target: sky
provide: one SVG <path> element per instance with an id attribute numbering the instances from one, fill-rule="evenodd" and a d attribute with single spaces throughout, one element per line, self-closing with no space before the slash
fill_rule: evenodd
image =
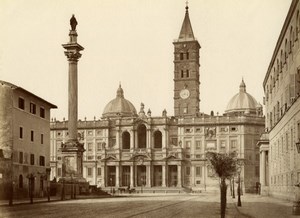
<path id="1" fill-rule="evenodd" d="M 174 48 L 172 42 L 178 38 L 185 13 L 185 0 L 42 0 L 0 0 L 0 79 L 15 84 L 33 93 L 58 106 L 58 109 L 51 110 L 51 117 L 61 120 L 67 118 L 68 104 L 68 63 L 61 45 L 67 43 L 70 26 L 69 21 L 73 13 L 77 20 L 78 43 L 85 48 L 78 63 L 79 107 L 78 112 L 79 119 L 86 119 L 100 118 L 107 103 L 116 97 L 116 92 L 120 82 L 124 91 L 124 95 L 139 111 L 141 102 L 145 103 L 145 109 L 151 108 L 152 116 L 160 116 L 163 110 L 167 110 L 169 116 L 174 114 L 173 105 L 174 73 L 173 56 Z M 201 46 L 200 53 L 200 111 L 208 114 L 212 110 L 216 113 L 223 114 L 229 101 L 238 91 L 243 77 L 249 94 L 262 104 L 264 94 L 262 84 L 278 38 L 292 0 L 190 0 L 188 4 L 190 18 L 194 34 Z"/>

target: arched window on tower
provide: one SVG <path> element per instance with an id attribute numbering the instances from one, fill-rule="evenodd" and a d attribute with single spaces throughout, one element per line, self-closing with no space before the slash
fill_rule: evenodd
<path id="1" fill-rule="evenodd" d="M 162 148 L 162 133 L 158 130 L 154 132 L 154 148 Z"/>
<path id="2" fill-rule="evenodd" d="M 129 132 L 125 131 L 124 133 L 123 131 L 122 138 L 122 148 L 125 149 L 130 149 L 130 136 Z"/>
<path id="3" fill-rule="evenodd" d="M 19 188 L 23 188 L 23 176 L 21 175 L 19 175 Z"/>
<path id="4" fill-rule="evenodd" d="M 183 55 L 185 54 L 181 53 L 180 54 L 180 60 L 183 60 Z"/>
<path id="5" fill-rule="evenodd" d="M 141 123 L 138 127 L 137 131 L 138 137 L 138 148 L 146 148 L 146 126 L 142 124 Z"/>
<path id="6" fill-rule="evenodd" d="M 187 52 L 186 55 L 186 59 L 189 59 L 189 52 Z"/>
<path id="7" fill-rule="evenodd" d="M 186 77 L 189 78 L 189 70 L 186 70 Z"/>
<path id="8" fill-rule="evenodd" d="M 181 70 L 181 78 L 185 77 L 184 76 L 184 72 L 185 71 Z"/>

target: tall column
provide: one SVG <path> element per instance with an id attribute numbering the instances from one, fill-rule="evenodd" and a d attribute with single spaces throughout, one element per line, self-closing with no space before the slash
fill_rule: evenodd
<path id="1" fill-rule="evenodd" d="M 193 164 L 191 167 L 191 177 L 190 181 L 191 181 L 190 185 L 195 186 L 195 167 Z"/>
<path id="2" fill-rule="evenodd" d="M 178 180 L 177 187 L 182 187 L 182 180 L 181 182 L 182 178 L 181 179 L 182 175 L 181 169 L 182 171 L 181 165 L 177 165 L 177 170 Z"/>
<path id="3" fill-rule="evenodd" d="M 83 183 L 84 181 L 82 174 L 83 167 L 82 169 L 82 157 L 85 150 L 82 143 L 77 140 L 77 131 L 78 109 L 78 72 L 77 65 L 78 61 L 81 56 L 80 52 L 84 49 L 82 46 L 77 43 L 77 34 L 76 30 L 77 22 L 74 14 L 70 20 L 71 29 L 69 33 L 69 43 L 61 45 L 66 49 L 65 54 L 67 58 L 69 63 L 68 80 L 68 128 L 69 138 L 67 142 L 62 144 L 62 148 L 61 149 L 62 153 L 63 167 L 63 175 L 64 181 L 67 179 L 73 179 L 74 177 L 80 179 Z"/>
<path id="4" fill-rule="evenodd" d="M 262 168 L 261 166 L 260 180 L 261 186 L 265 186 L 265 178 L 266 172 L 265 174 L 266 164 L 266 151 L 262 151 L 261 154 L 261 164 Z"/>
<path id="5" fill-rule="evenodd" d="M 132 165 L 130 165 L 130 187 L 134 187 L 134 166 Z"/>
<path id="6" fill-rule="evenodd" d="M 105 187 L 106 185 L 106 166 L 105 161 L 101 167 L 102 178 L 101 185 L 101 186 Z"/>
<path id="7" fill-rule="evenodd" d="M 119 187 L 120 176 L 120 172 L 119 165 L 116 165 L 116 187 Z"/>
<path id="8" fill-rule="evenodd" d="M 132 150 L 134 147 L 134 130 L 131 130 L 130 133 L 130 149 Z"/>
<path id="9" fill-rule="evenodd" d="M 162 166 L 162 187 L 166 187 L 166 166 L 164 163 Z"/>
<path id="10" fill-rule="evenodd" d="M 152 176 L 151 175 L 151 165 L 152 164 L 146 166 L 146 174 L 147 172 L 146 179 L 147 183 L 146 184 L 147 187 L 151 187 Z"/>
<path id="11" fill-rule="evenodd" d="M 70 21 L 72 29 L 70 31 L 69 35 L 70 39 L 69 43 L 65 44 L 63 44 L 63 47 L 68 51 L 65 51 L 65 55 L 67 56 L 69 63 L 69 70 L 68 77 L 69 75 L 68 96 L 68 126 L 69 140 L 73 141 L 77 141 L 77 131 L 78 109 L 78 74 L 77 63 L 79 59 L 81 56 L 80 51 L 84 49 L 82 46 L 77 43 L 77 36 L 76 28 L 77 22 L 74 16 L 75 15 L 73 15 Z"/>
<path id="12" fill-rule="evenodd" d="M 147 141 L 146 144 L 146 148 L 151 148 L 151 136 L 152 138 L 151 133 L 151 129 L 148 129 L 148 127 L 146 133 L 147 131 L 147 139 L 146 137 Z"/>
<path id="13" fill-rule="evenodd" d="M 116 130 L 116 148 L 118 148 L 119 150 L 120 146 L 120 127 L 117 127 Z"/>

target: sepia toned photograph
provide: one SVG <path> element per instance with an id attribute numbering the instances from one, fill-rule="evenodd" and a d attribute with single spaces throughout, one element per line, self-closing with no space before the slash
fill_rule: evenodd
<path id="1" fill-rule="evenodd" d="M 97 217 L 110 218 L 199 218 L 287 218 L 300 216 L 300 4 L 299 0 L 93 0 L 86 1 L 79 0 L 0 0 L 0 217 L 7 218 Z"/>

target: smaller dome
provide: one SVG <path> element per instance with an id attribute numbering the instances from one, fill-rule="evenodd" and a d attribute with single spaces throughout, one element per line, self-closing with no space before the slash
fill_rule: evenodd
<path id="1" fill-rule="evenodd" d="M 123 117 L 127 117 L 136 116 L 137 114 L 136 110 L 132 103 L 124 98 L 124 92 L 122 88 L 121 87 L 121 83 L 118 88 L 116 98 L 110 101 L 105 107 L 102 115 L 104 118 Z"/>
<path id="2" fill-rule="evenodd" d="M 254 114 L 256 113 L 256 109 L 258 105 L 258 104 L 254 97 L 253 97 L 249 94 L 246 91 L 246 86 L 243 79 L 239 87 L 239 93 L 233 96 L 229 102 L 226 109 L 225 113 L 242 112 L 248 114 Z"/>

